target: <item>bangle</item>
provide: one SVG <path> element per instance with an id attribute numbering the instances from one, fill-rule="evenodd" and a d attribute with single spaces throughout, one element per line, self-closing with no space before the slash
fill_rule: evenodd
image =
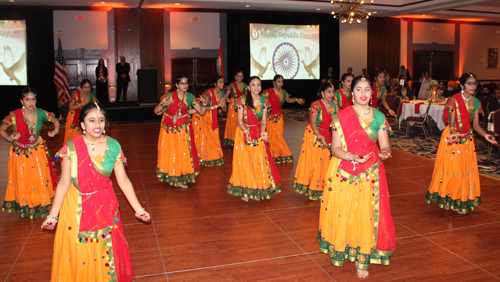
<path id="1" fill-rule="evenodd" d="M 449 128 L 450 130 L 451 133 L 451 130 L 455 130 L 456 132 L 456 127 L 451 127 Z"/>
<path id="2" fill-rule="evenodd" d="M 137 217 L 143 216 L 146 212 L 144 208 L 143 207 L 141 212 L 136 212 L 135 215 Z"/>
<path id="3" fill-rule="evenodd" d="M 6 139 L 8 142 L 11 142 L 11 137 L 9 134 Z"/>
<path id="4" fill-rule="evenodd" d="M 350 152 L 347 152 L 346 156 L 346 160 L 349 161 L 350 161 L 349 158 L 351 154 Z"/>
<path id="5" fill-rule="evenodd" d="M 55 128 L 54 131 L 58 133 L 60 132 L 60 129 L 59 128 Z"/>
<path id="6" fill-rule="evenodd" d="M 57 223 L 58 221 L 58 217 L 53 217 L 47 216 L 46 220 L 49 222 L 53 223 Z"/>

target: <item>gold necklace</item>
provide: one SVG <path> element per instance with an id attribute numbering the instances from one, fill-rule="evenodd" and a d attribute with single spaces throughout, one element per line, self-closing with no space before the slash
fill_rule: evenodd
<path id="1" fill-rule="evenodd" d="M 369 114 L 371 109 L 371 107 L 369 107 L 366 109 L 359 109 L 358 107 L 354 106 L 353 105 L 353 109 L 354 107 L 357 113 L 360 117 L 364 117 L 364 116 Z"/>
<path id="2" fill-rule="evenodd" d="M 99 142 L 102 138 L 103 135 L 101 135 L 97 141 L 93 142 L 89 141 L 86 137 L 87 136 L 83 135 L 83 138 L 88 142 L 91 144 L 92 151 L 96 150 L 94 148 L 94 144 Z"/>

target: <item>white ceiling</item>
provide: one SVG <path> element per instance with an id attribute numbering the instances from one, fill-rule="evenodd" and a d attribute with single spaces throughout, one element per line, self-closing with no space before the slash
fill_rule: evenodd
<path id="1" fill-rule="evenodd" d="M 339 10 L 338 5 L 333 5 L 327 0 L 199 0 L 195 1 L 185 0 L 170 1 L 158 0 L 125 0 L 119 1 L 71 0 L 17 0 L 13 3 L 9 3 L 9 0 L 0 0 L 0 6 L 41 6 L 64 9 L 87 7 L 97 7 L 110 8 L 114 7 L 127 8 L 164 8 L 171 11 L 195 10 L 220 11 L 253 11 L 310 13 L 327 14 L 334 10 Z M 500 1 L 494 0 L 375 0 L 373 5 L 367 5 L 366 10 L 378 12 L 375 16 L 384 17 L 407 17 L 427 19 L 444 19 L 460 21 L 479 21 L 500 23 Z"/>

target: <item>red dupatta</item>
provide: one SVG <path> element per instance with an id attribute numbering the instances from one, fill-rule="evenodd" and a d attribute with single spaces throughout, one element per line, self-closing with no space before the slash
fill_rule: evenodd
<path id="1" fill-rule="evenodd" d="M 212 128 L 212 130 L 214 130 L 218 128 L 218 122 L 217 118 L 218 116 L 218 112 L 217 108 L 215 108 L 211 110 Z M 211 98 L 211 106 L 213 106 L 217 105 L 217 100 L 214 89 L 212 88 L 207 90 L 211 93 L 211 95 L 210 100 Z"/>
<path id="2" fill-rule="evenodd" d="M 258 117 L 256 115 L 251 107 L 245 106 L 244 111 L 245 109 L 245 114 L 244 114 L 247 127 L 253 140 L 259 140 L 261 137 L 261 129 Z M 268 142 L 264 142 L 266 149 L 267 159 L 275 185 L 281 184 L 281 179 L 272 155 L 269 144 Z M 264 107 L 264 104 L 261 105 Z"/>
<path id="3" fill-rule="evenodd" d="M 282 107 L 281 102 L 279 98 L 274 89 L 275 88 L 270 88 L 266 91 L 270 94 L 268 95 L 271 105 L 271 109 L 269 113 L 270 117 L 275 119 L 279 118 L 282 113 Z"/>
<path id="4" fill-rule="evenodd" d="M 396 242 L 394 225 L 390 211 L 389 194 L 385 172 L 385 168 L 378 155 L 379 151 L 377 144 L 377 138 L 368 126 L 361 121 L 352 106 L 341 111 L 334 117 L 335 129 L 341 137 L 342 143 L 342 149 L 348 152 L 353 152 L 361 156 L 371 153 L 371 158 L 364 164 L 357 164 L 354 171 L 354 166 L 351 162 L 344 160 L 341 161 L 337 172 L 350 181 L 358 182 L 358 177 L 362 178 L 366 178 L 366 181 L 371 181 L 375 196 L 374 209 L 374 228 L 377 233 L 376 242 L 376 252 L 381 255 L 389 255 L 395 251 L 395 246 Z M 375 172 L 378 168 L 378 173 Z"/>
<path id="5" fill-rule="evenodd" d="M 374 81 L 373 86 L 373 90 L 371 102 L 371 106 L 376 108 L 377 107 L 379 98 L 376 84 Z M 381 94 L 380 99 L 383 96 L 386 91 L 386 89 L 384 85 L 382 85 Z"/>
<path id="6" fill-rule="evenodd" d="M 325 136 L 326 142 L 327 144 L 331 144 L 332 140 L 331 127 L 331 116 L 327 109 L 322 100 L 317 100 L 319 101 L 314 102 L 319 104 L 321 108 L 321 123 L 317 128 L 321 131 L 319 131 L 324 138 Z M 311 111 L 309 114 L 309 118 L 310 120 Z"/>
<path id="7" fill-rule="evenodd" d="M 460 93 L 453 95 L 446 105 L 446 109 L 443 114 L 445 120 L 450 124 L 450 112 L 455 115 L 456 128 L 458 133 L 463 134 L 469 133 L 471 127 L 471 123 L 474 118 L 470 116 L 475 113 L 470 113 L 467 104 Z M 482 110 L 480 107 L 479 109 L 481 112 Z"/>
<path id="8" fill-rule="evenodd" d="M 108 247 L 108 254 L 109 258 L 108 265 L 112 277 L 118 281 L 130 281 L 134 276 L 127 243 L 124 237 L 123 230 L 121 225 L 116 225 L 115 222 L 119 222 L 118 200 L 114 192 L 110 177 L 111 173 L 103 168 L 100 164 L 93 160 L 88 153 L 87 147 L 82 136 L 79 136 L 68 141 L 69 151 L 71 158 L 71 182 L 75 188 L 79 191 L 79 196 L 77 199 L 77 206 L 82 208 L 77 208 L 78 238 L 79 243 L 97 243 L 101 239 Z M 110 142 L 108 138 L 108 147 Z"/>
<path id="9" fill-rule="evenodd" d="M 79 116 L 80 118 L 81 108 L 77 108 L 79 109 L 75 110 L 75 114 L 74 116 L 72 125 L 76 128 L 80 127 Z M 81 97 L 81 93 L 79 89 L 75 91 L 76 95 L 77 103 L 82 103 L 83 101 Z M 89 93 L 89 103 L 94 101 L 93 93 Z"/>
<path id="10" fill-rule="evenodd" d="M 188 122 L 189 120 L 188 110 L 188 106 L 186 102 L 179 98 L 178 93 L 177 95 L 177 90 L 173 90 L 171 99 L 174 100 L 174 103 L 170 104 L 168 110 L 165 114 L 163 121 L 166 127 L 176 128 Z M 187 100 L 187 95 L 186 98 Z"/>
<path id="11" fill-rule="evenodd" d="M 337 89 L 337 92 L 338 90 L 340 94 L 340 98 L 341 102 L 340 105 L 341 109 L 343 109 L 347 107 L 352 105 L 352 100 L 349 100 L 347 96 L 345 95 L 341 89 Z"/>
<path id="12" fill-rule="evenodd" d="M 239 88 L 236 82 L 232 82 L 229 86 L 230 87 L 232 87 L 232 91 L 231 92 L 237 95 L 235 96 L 237 97 L 232 97 L 236 99 L 237 99 L 244 95 L 239 89 Z"/>

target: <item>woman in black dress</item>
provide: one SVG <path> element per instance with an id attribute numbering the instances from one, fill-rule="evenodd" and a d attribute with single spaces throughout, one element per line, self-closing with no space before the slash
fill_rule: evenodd
<path id="1" fill-rule="evenodd" d="M 108 73 L 103 59 L 99 59 L 99 61 L 98 66 L 97 66 L 95 71 L 96 79 L 96 95 L 98 100 L 102 103 L 107 103 L 108 101 L 108 83 L 107 79 Z"/>

